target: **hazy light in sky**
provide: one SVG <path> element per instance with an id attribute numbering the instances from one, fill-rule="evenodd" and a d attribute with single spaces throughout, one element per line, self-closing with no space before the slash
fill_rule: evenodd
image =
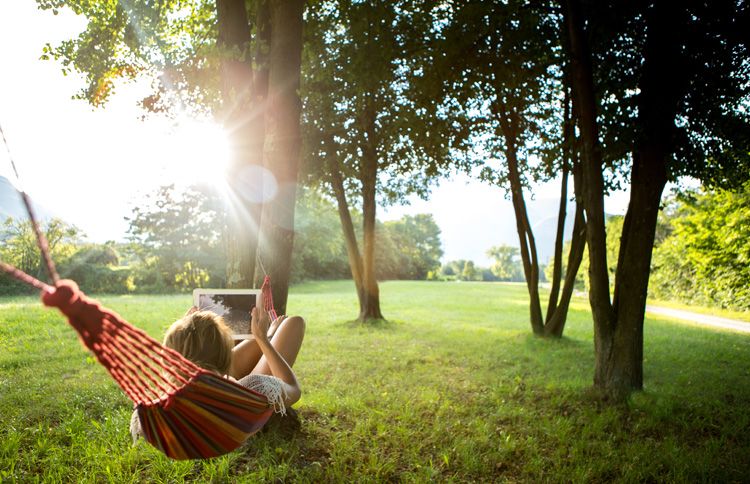
<path id="1" fill-rule="evenodd" d="M 122 239 L 128 226 L 124 219 L 142 196 L 167 183 L 187 184 L 193 181 L 221 180 L 228 157 L 228 144 L 223 133 L 215 124 L 206 121 L 182 120 L 175 122 L 157 118 L 141 120 L 143 113 L 136 104 L 148 91 L 148 82 L 121 85 L 104 109 L 94 109 L 85 102 L 71 99 L 84 85 L 84 80 L 78 75 L 63 76 L 57 62 L 39 60 L 44 45 L 72 38 L 85 27 L 85 20 L 62 8 L 57 16 L 48 11 L 37 11 L 35 3 L 24 0 L 3 0 L 0 4 L 0 50 L 4 74 L 0 79 L 0 121 L 6 134 L 25 189 L 37 203 L 79 227 L 93 240 Z M 0 174 L 15 182 L 6 154 L 3 149 L 0 158 Z"/>

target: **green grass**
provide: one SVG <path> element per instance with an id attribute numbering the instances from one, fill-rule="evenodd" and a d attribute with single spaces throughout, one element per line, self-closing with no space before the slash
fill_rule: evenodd
<path id="1" fill-rule="evenodd" d="M 246 446 L 222 458 L 193 462 L 171 462 L 143 442 L 133 447 L 127 428 L 132 405 L 99 365 L 82 348 L 61 317 L 30 298 L 0 299 L 0 481 L 267 481 L 340 482 L 363 481 L 522 481 L 526 482 L 745 481 L 750 473 L 750 415 L 750 336 L 690 326 L 662 317 L 647 319 L 645 334 L 645 388 L 622 406 L 604 406 L 590 391 L 593 369 L 592 321 L 585 300 L 574 300 L 563 341 L 549 341 L 531 337 L 527 314 L 527 297 L 523 286 L 485 283 L 388 282 L 381 285 L 383 311 L 389 322 L 367 327 L 349 322 L 358 312 L 351 282 L 320 282 L 292 287 L 288 312 L 306 316 L 308 332 L 296 368 L 305 395 L 297 406 L 301 423 L 298 429 L 279 420 L 269 424 L 270 430 L 252 437 Z M 157 338 L 191 303 L 188 295 L 174 296 L 105 296 L 103 302 Z"/>

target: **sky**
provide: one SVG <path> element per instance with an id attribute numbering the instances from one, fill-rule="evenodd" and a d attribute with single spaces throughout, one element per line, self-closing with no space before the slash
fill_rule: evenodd
<path id="1" fill-rule="evenodd" d="M 0 174 L 26 190 L 35 201 L 81 229 L 90 241 L 122 240 L 126 232 L 128 216 L 140 198 L 163 184 L 196 182 L 204 173 L 207 160 L 212 164 L 226 160 L 227 153 L 220 129 L 205 122 L 187 120 L 178 125 L 154 118 L 144 120 L 136 102 L 147 92 L 148 85 L 134 84 L 120 87 L 104 109 L 94 109 L 84 101 L 71 99 L 84 85 L 83 77 L 73 74 L 63 76 L 59 63 L 39 60 L 46 42 L 55 45 L 76 35 L 85 28 L 85 20 L 64 9 L 58 15 L 37 9 L 34 0 L 1 0 L 0 5 L 0 121 L 19 172 L 20 182 L 14 177 L 6 150 L 0 147 Z M 485 185 L 464 175 L 456 175 L 434 189 L 428 202 L 414 198 L 409 205 L 380 210 L 380 220 L 396 219 L 406 214 L 432 213 L 442 232 L 444 260 L 469 259 L 482 266 L 490 265 L 485 252 L 493 245 L 518 245 L 511 203 L 505 197 L 502 189 Z M 529 201 L 530 217 L 534 226 L 557 214 L 550 209 L 559 192 L 559 185 L 552 183 L 535 188 L 535 201 Z M 627 203 L 627 193 L 618 193 L 604 201 L 607 213 L 624 213 Z"/>

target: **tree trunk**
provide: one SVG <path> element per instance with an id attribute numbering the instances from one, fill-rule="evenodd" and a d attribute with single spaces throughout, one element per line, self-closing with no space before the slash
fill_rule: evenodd
<path id="1" fill-rule="evenodd" d="M 534 236 L 529 222 L 518 170 L 515 150 L 508 154 L 508 161 L 513 203 L 524 271 L 530 299 L 530 321 L 534 334 L 543 335 L 543 320 L 538 287 L 539 269 Z"/>
<path id="2" fill-rule="evenodd" d="M 586 224 L 582 199 L 582 182 L 581 165 L 578 155 L 578 143 L 574 143 L 572 118 L 568 118 L 564 129 L 566 150 L 564 155 L 573 168 L 573 178 L 576 207 L 573 230 L 563 286 L 559 302 L 555 306 L 554 311 L 546 318 L 544 331 L 545 336 L 562 337 L 568 313 L 570 300 L 574 290 L 576 277 L 581 264 L 586 243 Z M 566 117 L 571 112 L 566 109 Z"/>
<path id="3" fill-rule="evenodd" d="M 612 351 L 615 317 L 610 299 L 606 255 L 606 238 L 603 202 L 604 193 L 602 172 L 603 168 L 596 116 L 596 103 L 590 53 L 583 28 L 583 21 L 577 0 L 568 0 L 566 4 L 565 19 L 568 35 L 570 53 L 574 108 L 577 113 L 582 142 L 582 176 L 584 184 L 583 201 L 587 225 L 586 235 L 589 252 L 589 299 L 594 321 L 594 339 L 596 360 L 594 386 L 602 386 L 597 376 L 601 373 L 602 357 L 611 357 Z"/>
<path id="4" fill-rule="evenodd" d="M 552 285 L 550 291 L 545 321 L 545 326 L 549 321 L 557 308 L 562 274 L 562 254 L 566 214 L 567 202 L 568 167 L 566 162 L 563 162 L 562 167 L 560 202 L 558 215 L 556 235 L 554 248 L 553 265 Z"/>
<path id="5" fill-rule="evenodd" d="M 634 151 L 630 202 L 623 226 L 613 302 L 617 317 L 612 356 L 603 355 L 596 378 L 599 386 L 621 393 L 630 389 L 641 389 L 643 382 L 643 326 L 651 259 L 661 196 L 668 177 L 667 164 L 674 148 L 675 126 L 674 122 L 679 104 L 684 93 L 686 76 L 682 74 L 684 66 L 681 59 L 679 33 L 682 29 L 673 30 L 684 18 L 685 12 L 657 2 L 646 14 L 647 32 L 639 95 L 639 123 L 641 132 Z"/>
<path id="6" fill-rule="evenodd" d="M 222 85 L 223 107 L 220 117 L 228 135 L 231 148 L 231 158 L 227 175 L 228 184 L 232 194 L 232 204 L 227 221 L 227 287 L 252 287 L 253 283 L 261 212 L 261 186 L 244 176 L 249 168 L 262 166 L 262 152 L 264 133 L 264 125 L 262 111 L 259 106 L 265 93 L 260 92 L 254 78 L 250 56 L 247 60 L 228 58 L 222 62 Z M 244 0 L 217 0 L 218 40 L 219 47 L 247 53 L 252 38 Z"/>
<path id="7" fill-rule="evenodd" d="M 568 0 L 565 14 L 570 42 L 570 53 L 574 74 L 574 91 L 584 147 L 583 166 L 586 186 L 584 200 L 587 219 L 587 240 L 589 245 L 591 290 L 590 299 L 595 325 L 595 365 L 594 386 L 618 400 L 643 386 L 643 323 L 652 249 L 661 194 L 667 178 L 667 159 L 671 155 L 675 114 L 682 93 L 685 76 L 681 76 L 679 44 L 673 26 L 679 23 L 680 10 L 658 2 L 647 14 L 647 35 L 639 98 L 639 120 L 641 135 L 636 145 L 631 176 L 631 197 L 624 224 L 616 273 L 614 302 L 610 303 L 607 271 L 603 205 L 602 168 L 596 121 L 594 91 L 590 52 L 586 43 L 578 0 Z"/>
<path id="8" fill-rule="evenodd" d="M 508 176 L 511 188 L 511 196 L 514 209 L 521 256 L 528 290 L 530 298 L 530 320 L 534 335 L 543 335 L 544 326 L 538 289 L 539 269 L 534 236 L 529 222 L 518 165 L 516 148 L 517 144 L 516 136 L 517 128 L 514 113 L 510 113 L 506 106 L 500 106 L 496 109 L 501 118 L 506 147 L 506 158 L 508 166 Z"/>
<path id="9" fill-rule="evenodd" d="M 559 302 L 550 316 L 545 323 L 544 332 L 545 336 L 562 337 L 563 332 L 567 317 L 570 302 L 575 285 L 575 281 L 583 256 L 586 240 L 586 227 L 583 206 L 577 202 L 573 231 L 564 282 Z"/>
<path id="10" fill-rule="evenodd" d="M 614 309 L 617 317 L 608 353 L 596 354 L 595 385 L 618 398 L 622 397 L 634 390 L 641 390 L 643 383 L 643 326 L 652 251 L 661 194 L 666 182 L 665 154 L 661 149 L 639 150 L 634 161 L 631 186 L 631 196 L 624 224 L 615 282 Z"/>
<path id="11" fill-rule="evenodd" d="M 552 283 L 550 292 L 545 320 L 545 334 L 547 334 L 547 326 L 557 308 L 559 295 L 560 283 L 562 276 L 562 251 L 564 243 L 564 235 L 565 222 L 567 214 L 567 195 L 568 175 L 570 162 L 571 138 L 570 105 L 569 92 L 566 86 L 565 88 L 563 123 L 562 126 L 563 136 L 561 169 L 562 173 L 561 180 L 561 188 L 557 227 L 554 251 Z M 560 328 L 560 337 L 562 333 L 562 328 Z"/>
<path id="12" fill-rule="evenodd" d="M 575 109 L 578 115 L 582 142 L 582 163 L 583 199 L 587 225 L 587 239 L 590 260 L 589 271 L 590 286 L 589 297 L 595 324 L 595 346 L 597 353 L 609 343 L 611 328 L 614 318 L 609 293 L 609 282 L 606 257 L 606 237 L 603 200 L 604 196 L 603 167 L 596 115 L 596 103 L 590 54 L 583 28 L 583 20 L 580 16 L 578 0 L 568 0 L 566 15 L 571 61 L 571 69 Z"/>
<path id="13" fill-rule="evenodd" d="M 346 245 L 350 268 L 357 292 L 360 309 L 360 314 L 364 314 L 365 300 L 365 295 L 363 281 L 363 264 L 345 192 L 343 184 L 343 180 L 337 160 L 331 159 L 330 164 L 331 185 L 337 202 L 337 206 Z M 334 158 L 329 150 L 329 157 Z"/>
<path id="14" fill-rule="evenodd" d="M 379 288 L 375 274 L 375 241 L 376 207 L 377 160 L 373 149 L 369 149 L 363 154 L 362 173 L 363 221 L 363 283 L 364 303 L 358 319 L 363 322 L 375 319 L 383 319 L 379 301 Z"/>
<path id="15" fill-rule="evenodd" d="M 294 235 L 294 215 L 301 144 L 300 124 L 301 104 L 299 96 L 303 15 L 304 2 L 300 0 L 270 0 L 271 33 L 270 38 L 268 89 L 266 116 L 266 134 L 264 148 L 265 166 L 274 175 L 278 188 L 274 197 L 269 194 L 263 208 L 260 243 L 260 261 L 271 278 L 273 296 L 276 310 L 281 314 L 286 310 Z"/>

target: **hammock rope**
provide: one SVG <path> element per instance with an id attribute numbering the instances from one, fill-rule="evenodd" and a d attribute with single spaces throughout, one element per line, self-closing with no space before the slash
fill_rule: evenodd
<path id="1" fill-rule="evenodd" d="M 81 340 L 135 405 L 145 440 L 172 459 L 212 458 L 230 452 L 244 443 L 249 436 L 261 429 L 274 411 L 265 396 L 199 367 L 176 351 L 166 347 L 142 330 L 135 327 L 120 316 L 84 294 L 72 280 L 60 280 L 51 257 L 48 244 L 41 230 L 27 194 L 19 190 L 35 232 L 42 259 L 53 284 L 48 284 L 0 260 L 0 271 L 19 281 L 41 290 L 44 305 L 57 308 L 67 319 Z M 270 277 L 266 275 L 261 290 L 263 307 L 276 320 L 271 292 Z"/>

